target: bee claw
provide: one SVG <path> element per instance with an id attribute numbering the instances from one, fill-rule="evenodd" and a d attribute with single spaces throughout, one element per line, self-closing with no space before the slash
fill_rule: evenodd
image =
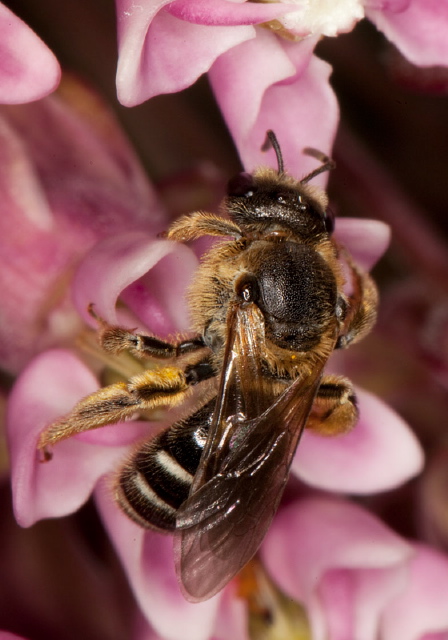
<path id="1" fill-rule="evenodd" d="M 109 326 L 105 319 L 98 315 L 94 309 L 95 305 L 94 303 L 89 303 L 88 307 L 87 308 L 89 315 L 99 324 L 100 328 L 104 328 L 108 326 Z"/>
<path id="2" fill-rule="evenodd" d="M 38 449 L 38 459 L 39 463 L 43 464 L 48 462 L 52 460 L 53 456 L 53 453 L 49 450 L 47 446 L 42 447 L 44 448 Z"/>
<path id="3" fill-rule="evenodd" d="M 87 308 L 88 312 L 93 318 L 97 319 L 98 317 L 94 309 L 95 304 L 91 302 L 89 304 Z"/>

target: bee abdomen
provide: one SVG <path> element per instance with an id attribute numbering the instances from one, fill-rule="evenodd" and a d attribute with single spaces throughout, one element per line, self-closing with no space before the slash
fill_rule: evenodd
<path id="1" fill-rule="evenodd" d="M 119 476 L 116 493 L 117 500 L 127 515 L 142 526 L 169 532 L 176 528 L 176 514 L 178 509 L 187 498 L 206 440 L 212 408 L 211 402 L 186 420 L 174 425 L 143 445 L 123 468 Z"/>

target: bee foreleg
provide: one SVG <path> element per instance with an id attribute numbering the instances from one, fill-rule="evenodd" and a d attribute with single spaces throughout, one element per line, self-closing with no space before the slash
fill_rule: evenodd
<path id="1" fill-rule="evenodd" d="M 169 359 L 179 357 L 184 355 L 204 348 L 205 344 L 203 339 L 200 335 L 190 339 L 174 342 L 165 341 L 153 336 L 142 334 L 136 334 L 131 330 L 115 325 L 110 325 L 102 318 L 95 313 L 93 305 L 89 305 L 89 312 L 99 324 L 98 340 L 100 345 L 105 351 L 116 355 L 124 351 L 128 351 L 139 358 L 151 357 L 161 359 Z"/>
<path id="2" fill-rule="evenodd" d="M 50 425 L 41 433 L 38 443 L 38 448 L 43 449 L 60 441 L 79 433 L 125 420 L 140 412 L 147 412 L 160 407 L 171 407 L 180 404 L 185 398 L 195 380 L 191 380 L 192 374 L 175 367 L 167 367 L 156 370 L 148 370 L 131 378 L 127 383 L 121 382 L 102 388 L 80 401 L 68 415 Z"/>
<path id="3" fill-rule="evenodd" d="M 355 425 L 358 415 L 356 396 L 352 386 L 349 380 L 340 376 L 330 375 L 323 377 L 312 408 L 306 427 L 320 435 L 329 436 L 338 435 L 348 431 Z"/>
<path id="4" fill-rule="evenodd" d="M 229 236 L 236 239 L 242 237 L 242 231 L 238 225 L 234 222 L 213 214 L 199 211 L 192 214 L 181 217 L 171 226 L 166 236 L 168 239 L 183 242 L 189 241 L 205 235 L 220 236 Z"/>
<path id="5" fill-rule="evenodd" d="M 115 326 L 110 326 L 102 331 L 99 336 L 99 342 L 103 349 L 114 354 L 127 350 L 137 357 L 142 358 L 148 357 L 162 359 L 167 359 L 176 358 L 189 353 L 205 348 L 205 344 L 202 337 L 198 336 L 194 338 L 174 343 L 168 342 L 152 336 L 141 334 L 135 334 L 123 328 Z"/>
<path id="6" fill-rule="evenodd" d="M 376 320 L 378 300 L 378 292 L 375 283 L 368 273 L 356 266 L 351 257 L 346 256 L 347 263 L 350 270 L 352 280 L 353 290 L 352 294 L 348 297 L 348 309 L 339 338 L 337 342 L 336 348 L 346 348 L 349 344 L 357 342 L 370 332 Z"/>

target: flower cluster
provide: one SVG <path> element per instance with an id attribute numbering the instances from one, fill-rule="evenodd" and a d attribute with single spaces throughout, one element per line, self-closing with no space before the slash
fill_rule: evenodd
<path id="1" fill-rule="evenodd" d="M 309 145 L 329 152 L 332 144 L 338 117 L 337 101 L 329 83 L 330 67 L 312 53 L 322 35 L 332 36 L 348 31 L 363 17 L 370 19 L 415 65 L 446 65 L 448 49 L 444 31 L 448 18 L 444 2 L 437 8 L 423 0 L 390 0 L 383 2 L 363 0 L 345 0 L 336 4 L 324 0 L 280 2 L 247 2 L 240 0 L 165 0 L 136 4 L 131 0 L 116 0 L 119 46 L 117 89 L 120 102 L 131 107 L 159 94 L 180 91 L 195 82 L 206 71 L 218 103 L 247 171 L 267 162 L 260 152 L 260 142 L 269 128 L 274 128 L 282 144 L 286 165 L 293 176 L 310 169 L 300 157 L 301 148 Z"/>
<path id="2" fill-rule="evenodd" d="M 0 27 L 3 37 L 0 61 L 1 208 L 0 261 L 2 265 L 0 343 L 1 366 L 8 380 L 6 420 L 14 514 L 20 527 L 77 513 L 92 496 L 107 538 L 111 541 L 130 589 L 128 610 L 122 615 L 134 640 L 250 640 L 262 637 L 262 626 L 278 637 L 300 637 L 315 640 L 440 640 L 448 637 L 448 557 L 429 543 L 448 544 L 440 467 L 422 482 L 421 527 L 394 530 L 387 512 L 387 498 L 421 473 L 428 450 L 401 416 L 374 393 L 358 387 L 359 422 L 351 432 L 332 438 L 305 431 L 291 468 L 291 479 L 284 498 L 255 560 L 214 598 L 194 605 L 184 599 L 175 574 L 172 538 L 137 526 L 116 506 L 111 490 L 114 474 L 137 445 L 170 425 L 170 412 L 160 412 L 78 434 L 56 445 L 51 462 L 43 463 L 36 450 L 42 430 L 104 384 L 139 372 L 134 360 L 101 352 L 94 339 L 97 323 L 88 308 L 109 323 L 156 336 L 190 335 L 189 314 L 185 296 L 206 245 L 175 244 L 161 235 L 179 211 L 172 197 L 174 189 L 182 212 L 214 205 L 223 189 L 221 175 L 203 166 L 199 180 L 191 171 L 158 186 L 151 185 L 112 113 L 91 89 L 67 75 L 56 93 L 61 71 L 54 55 L 27 25 L 0 4 Z M 356 23 L 367 17 L 413 65 L 440 66 L 448 64 L 447 6 L 420 0 L 375 0 L 250 2 L 242 0 L 117 0 L 118 62 L 116 84 L 119 101 L 129 108 L 161 94 L 178 94 L 206 74 L 245 171 L 276 163 L 274 152 L 261 150 L 267 129 L 276 129 L 288 173 L 299 178 L 315 168 L 315 159 L 302 153 L 303 147 L 315 147 L 330 155 L 339 122 L 338 98 L 329 82 L 331 67 L 313 52 L 321 39 L 352 31 Z M 389 321 L 381 320 L 377 340 L 384 345 L 391 336 L 395 348 L 413 332 L 418 310 L 431 317 L 415 355 L 438 383 L 446 385 L 446 353 L 433 345 L 446 343 L 446 308 L 441 304 L 434 311 L 421 283 L 416 293 L 385 297 Z M 370 213 L 377 197 L 383 217 L 395 229 L 391 203 L 404 202 L 374 164 L 370 166 L 347 135 L 341 170 Z M 372 219 L 338 218 L 334 237 L 364 269 L 371 270 L 390 244 L 390 225 Z M 76 637 L 43 622 L 34 611 L 21 621 L 0 613 L 0 638 Z M 375 343 L 357 356 L 337 355 L 328 366 L 366 384 L 376 364 Z M 114 596 L 92 568 L 102 594 L 97 607 L 114 606 Z M 3 549 L 14 548 L 16 532 L 9 523 Z M 371 185 L 362 181 L 368 165 Z M 409 209 L 411 223 L 420 218 Z M 113 640 L 118 631 L 103 631 Z M 409 238 L 413 228 L 404 217 Z"/>

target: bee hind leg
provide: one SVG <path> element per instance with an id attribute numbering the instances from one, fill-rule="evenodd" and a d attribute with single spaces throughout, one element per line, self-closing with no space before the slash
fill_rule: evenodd
<path id="1" fill-rule="evenodd" d="M 356 397 L 353 387 L 350 381 L 342 376 L 328 375 L 323 377 L 312 408 L 306 427 L 320 435 L 327 436 L 332 436 L 341 434 L 349 431 L 355 424 L 358 418 L 358 413 Z"/>

